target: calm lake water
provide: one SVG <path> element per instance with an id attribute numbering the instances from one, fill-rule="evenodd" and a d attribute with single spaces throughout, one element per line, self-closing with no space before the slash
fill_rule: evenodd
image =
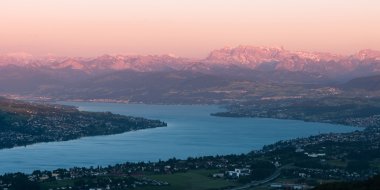
<path id="1" fill-rule="evenodd" d="M 313 135 L 321 133 L 338 132 L 348 132 L 358 129 L 351 127 L 319 123 L 308 123 L 300 121 L 268 119 L 244 118 L 224 118 L 211 116 L 209 114 L 223 110 L 217 106 L 203 105 L 156 105 L 134 104 L 99 103 L 60 102 L 64 104 L 78 106 L 80 110 L 93 111 L 109 111 L 120 114 L 145 117 L 152 119 L 158 119 L 168 123 L 168 127 L 142 130 L 107 136 L 88 137 L 70 141 L 34 144 L 29 146 L 0 150 L 0 173 L 21 171 L 29 173 L 35 170 L 52 170 L 58 168 L 67 168 L 75 166 L 85 166 L 110 165 L 130 161 L 134 162 L 141 161 L 154 161 L 163 160 L 174 157 L 183 158 L 208 155 L 244 153 L 261 148 L 266 145 L 282 140 Z"/>

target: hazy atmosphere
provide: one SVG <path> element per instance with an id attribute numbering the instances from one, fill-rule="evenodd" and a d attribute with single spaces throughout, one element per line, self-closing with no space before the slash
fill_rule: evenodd
<path id="1" fill-rule="evenodd" d="M 350 54 L 365 48 L 380 49 L 380 15 L 380 1 L 372 0 L 320 0 L 316 1 L 294 0 L 181 0 L 162 0 L 158 1 L 148 0 L 133 1 L 125 0 L 67 0 L 63 1 L 41 0 L 1 0 L 0 5 L 0 53 L 26 52 L 37 55 L 44 55 L 50 53 L 58 55 L 77 56 L 92 56 L 107 53 L 138 54 L 161 54 L 172 53 L 180 56 L 193 57 L 205 57 L 210 50 L 226 46 L 248 45 L 265 46 L 282 46 L 291 50 L 301 50 L 331 52 L 343 54 Z"/>

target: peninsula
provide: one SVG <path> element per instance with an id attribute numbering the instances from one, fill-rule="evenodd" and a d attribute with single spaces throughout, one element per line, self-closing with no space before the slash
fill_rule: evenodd
<path id="1" fill-rule="evenodd" d="M 129 131 L 160 127 L 164 127 L 168 124 L 158 120 L 150 120 L 138 117 L 133 117 L 114 114 L 107 112 L 89 112 L 79 111 L 77 108 L 70 106 L 33 103 L 23 101 L 0 98 L 0 149 L 5 148 L 10 148 L 18 146 L 24 146 L 41 142 L 64 141 L 89 136 L 117 134 Z"/>

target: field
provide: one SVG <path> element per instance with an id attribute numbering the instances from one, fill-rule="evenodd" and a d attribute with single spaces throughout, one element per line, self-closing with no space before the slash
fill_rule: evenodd
<path id="1" fill-rule="evenodd" d="M 234 182 L 220 179 L 214 179 L 208 176 L 210 174 L 215 173 L 218 171 L 206 170 L 189 171 L 185 173 L 181 173 L 160 175 L 155 175 L 149 176 L 149 178 L 157 180 L 169 182 L 170 186 L 158 187 L 154 189 L 161 190 L 179 190 L 177 189 L 186 190 L 195 190 L 218 189 L 230 186 L 234 186 L 238 185 Z M 152 188 L 150 186 L 145 188 L 137 188 L 137 190 L 147 190 Z"/>
<path id="2" fill-rule="evenodd" d="M 152 179 L 167 182 L 171 185 L 167 186 L 160 186 L 162 187 L 156 186 L 154 188 L 156 190 L 179 190 L 177 189 L 186 190 L 202 190 L 219 189 L 238 185 L 236 182 L 224 180 L 225 179 L 214 179 L 208 175 L 218 172 L 214 170 L 192 170 L 184 173 L 167 174 L 153 175 L 147 175 L 143 176 Z M 47 182 L 42 184 L 42 189 L 54 189 L 58 187 L 69 186 L 74 186 L 74 180 L 60 180 L 62 181 Z M 145 187 L 140 187 L 134 188 L 137 190 L 148 190 L 152 189 L 152 186 L 147 186 Z"/>

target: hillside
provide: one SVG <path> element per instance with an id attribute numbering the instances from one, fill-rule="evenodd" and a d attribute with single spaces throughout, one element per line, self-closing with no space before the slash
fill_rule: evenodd
<path id="1" fill-rule="evenodd" d="M 114 134 L 121 133 L 133 130 L 166 126 L 166 124 L 160 121 L 119 115 L 113 114 L 108 112 L 104 113 L 84 112 L 79 111 L 74 107 L 58 105 L 51 105 L 31 103 L 7 99 L 0 97 L 0 148 L 9 148 L 17 146 L 23 146 L 40 142 L 62 141 L 74 139 L 87 136 Z"/>
<path id="2" fill-rule="evenodd" d="M 374 76 L 362 77 L 351 80 L 343 85 L 344 87 L 344 88 L 353 90 L 354 89 L 358 89 L 370 91 L 376 91 L 380 90 L 380 75 L 376 75 Z"/>

